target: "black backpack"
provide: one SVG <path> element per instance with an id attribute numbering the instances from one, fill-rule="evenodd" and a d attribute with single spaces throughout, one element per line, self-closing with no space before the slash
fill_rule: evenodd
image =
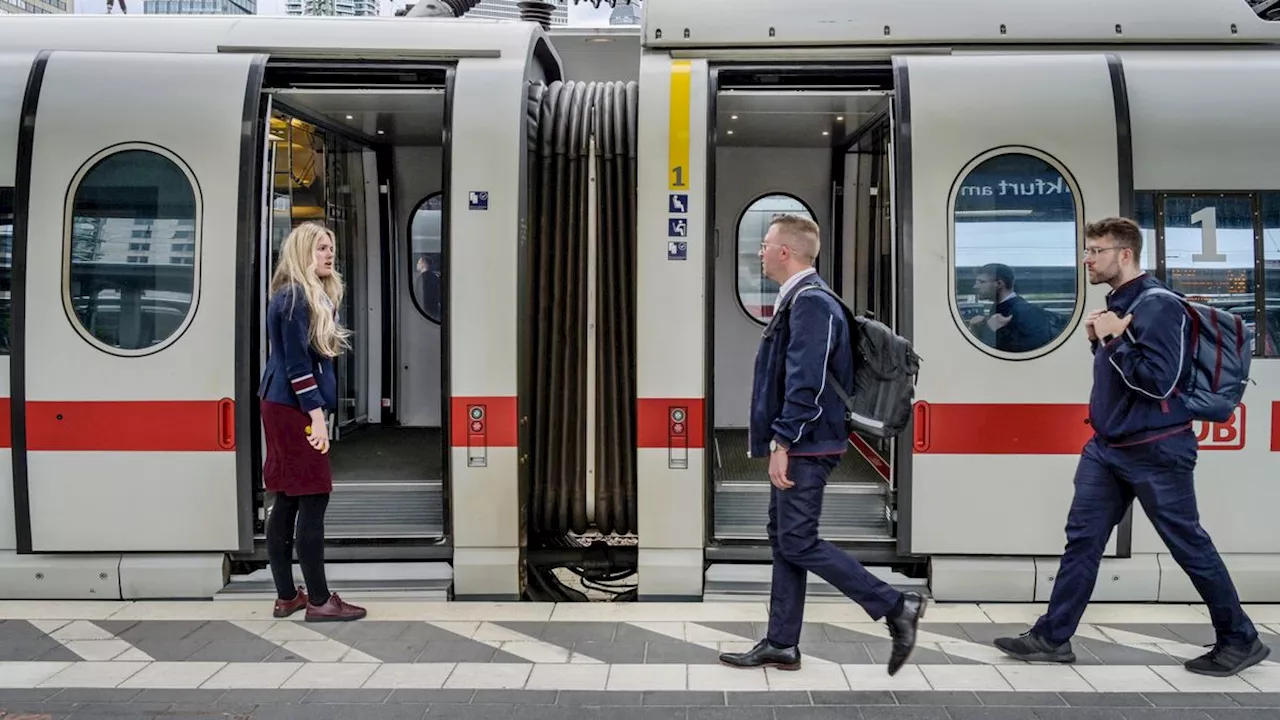
<path id="1" fill-rule="evenodd" d="M 868 316 L 857 316 L 838 295 L 821 283 L 809 283 L 797 289 L 782 312 L 788 313 L 799 294 L 809 289 L 819 289 L 833 298 L 843 310 L 850 332 L 850 344 L 854 351 L 854 388 L 852 396 L 828 370 L 828 380 L 846 407 L 845 417 L 852 431 L 878 438 L 895 438 L 905 430 L 910 420 L 917 376 L 921 360 L 909 341 L 893 332 L 888 326 Z"/>

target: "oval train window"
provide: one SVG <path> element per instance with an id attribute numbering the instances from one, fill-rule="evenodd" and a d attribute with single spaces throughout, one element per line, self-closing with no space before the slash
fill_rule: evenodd
<path id="1" fill-rule="evenodd" d="M 442 226 L 443 204 L 443 195 L 438 192 L 425 198 L 414 210 L 410 222 L 412 296 L 420 312 L 432 322 L 439 324 L 442 317 L 441 310 L 443 258 Z"/>
<path id="2" fill-rule="evenodd" d="M 152 150 L 135 148 L 114 151 L 93 163 L 74 187 L 67 252 L 67 285 L 64 300 L 82 335 L 92 343 L 117 354 L 140 354 L 177 337 L 191 313 L 195 291 L 199 219 L 197 195 L 190 173 L 178 165 L 176 159 Z"/>
<path id="3" fill-rule="evenodd" d="M 997 356 L 1024 355 L 1045 349 L 1069 331 L 1078 306 L 1081 262 L 1076 188 L 1065 172 L 1045 157 L 1023 152 L 1001 152 L 977 161 L 962 178 L 953 193 L 952 216 L 955 309 L 963 331 L 976 346 Z"/>
<path id="4" fill-rule="evenodd" d="M 754 319 L 766 324 L 773 315 L 774 307 L 780 285 L 764 275 L 760 257 L 762 245 L 772 220 L 777 214 L 794 214 L 814 220 L 813 214 L 804 203 L 794 196 L 780 193 L 775 193 L 758 198 L 744 210 L 739 220 L 737 231 L 737 285 L 738 298 L 744 310 Z"/>

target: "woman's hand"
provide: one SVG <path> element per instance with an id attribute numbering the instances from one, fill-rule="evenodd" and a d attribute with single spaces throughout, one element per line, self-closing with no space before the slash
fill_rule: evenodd
<path id="1" fill-rule="evenodd" d="M 308 442 L 317 450 L 324 454 L 328 452 L 330 443 L 327 425 L 323 410 L 319 407 L 310 411 L 311 423 L 307 428 Z"/>

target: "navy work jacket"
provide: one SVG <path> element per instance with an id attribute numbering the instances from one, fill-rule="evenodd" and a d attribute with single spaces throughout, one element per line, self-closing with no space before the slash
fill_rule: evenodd
<path id="1" fill-rule="evenodd" d="M 829 370 L 848 392 L 852 390 L 855 371 L 848 324 L 842 307 L 832 298 L 814 285 L 828 286 L 816 275 L 805 279 L 783 297 L 776 314 L 764 331 L 755 362 L 749 426 L 749 453 L 751 457 L 768 457 L 770 439 L 789 447 L 791 455 L 842 455 L 847 447 L 850 430 L 845 417 L 846 408 L 835 390 L 830 386 Z M 789 313 L 784 310 L 794 297 Z"/>

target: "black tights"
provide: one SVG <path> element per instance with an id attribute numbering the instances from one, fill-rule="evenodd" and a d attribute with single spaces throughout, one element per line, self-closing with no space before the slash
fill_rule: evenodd
<path id="1" fill-rule="evenodd" d="M 292 600 L 297 594 L 292 571 L 296 519 L 296 549 L 311 604 L 319 606 L 327 602 L 330 596 L 325 575 L 324 562 L 324 517 L 329 500 L 329 494 L 294 496 L 277 493 L 268 521 L 266 531 L 269 560 L 279 599 Z"/>

